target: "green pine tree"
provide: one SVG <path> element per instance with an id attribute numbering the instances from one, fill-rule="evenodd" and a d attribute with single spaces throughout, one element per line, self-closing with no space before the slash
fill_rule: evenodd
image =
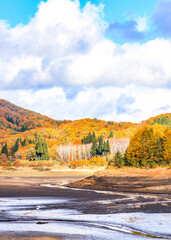
<path id="1" fill-rule="evenodd" d="M 45 138 L 43 139 L 40 137 L 39 137 L 36 143 L 35 150 L 36 148 L 36 154 L 38 158 L 38 159 L 43 160 L 47 160 L 49 159 L 49 155 L 48 148 Z"/>
<path id="2" fill-rule="evenodd" d="M 14 145 L 11 147 L 11 154 L 12 156 L 18 151 L 19 147 L 19 143 L 20 139 L 18 138 L 17 138 Z"/>
<path id="3" fill-rule="evenodd" d="M 109 154 L 111 153 L 110 147 L 109 140 L 107 140 L 106 147 L 106 153 L 110 153 Z"/>
<path id="4" fill-rule="evenodd" d="M 6 142 L 2 148 L 1 153 L 1 154 L 5 154 L 8 158 L 9 155 L 7 143 Z"/>
<path id="5" fill-rule="evenodd" d="M 110 131 L 109 138 L 113 138 L 114 136 L 113 131 Z"/>
<path id="6" fill-rule="evenodd" d="M 93 137 L 89 131 L 88 139 L 88 143 L 91 143 L 93 139 Z"/>
<path id="7" fill-rule="evenodd" d="M 103 139 L 102 134 L 99 139 L 99 142 L 97 151 L 98 155 L 102 155 L 103 151 Z"/>
<path id="8" fill-rule="evenodd" d="M 125 164 L 124 158 L 119 150 L 118 150 L 115 155 L 115 166 L 117 166 L 119 168 L 124 166 Z"/>
<path id="9" fill-rule="evenodd" d="M 39 137 L 38 136 L 35 148 L 36 152 L 36 157 L 37 155 L 38 159 L 42 160 L 43 150 L 43 144 L 42 139 L 43 138 Z"/>
<path id="10" fill-rule="evenodd" d="M 43 146 L 43 158 L 44 160 L 48 160 L 49 158 L 48 146 L 44 137 Z"/>
<path id="11" fill-rule="evenodd" d="M 107 145 L 105 141 L 104 140 L 103 147 L 103 151 L 106 155 Z"/>
<path id="12" fill-rule="evenodd" d="M 91 154 L 92 156 L 96 156 L 97 152 L 97 141 L 95 133 L 93 131 L 93 135 L 92 139 L 93 137 L 92 142 L 92 147 Z"/>

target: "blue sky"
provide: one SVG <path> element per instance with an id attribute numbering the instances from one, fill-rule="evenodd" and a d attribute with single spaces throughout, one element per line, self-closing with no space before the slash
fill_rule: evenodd
<path id="1" fill-rule="evenodd" d="M 17 24 L 24 23 L 22 24 L 27 24 L 31 17 L 33 17 L 37 10 L 37 5 L 38 5 L 40 1 L 38 0 L 29 1 L 27 0 L 0 0 L 0 19 L 3 19 L 9 22 L 12 27 L 16 25 Z"/>
<path id="2" fill-rule="evenodd" d="M 145 35 L 144 33 L 138 33 L 134 31 L 136 25 L 135 18 L 146 18 L 150 23 L 151 21 L 149 19 L 155 10 L 156 5 L 158 1 L 156 0 L 138 0 L 140 1 L 132 0 L 121 0 L 123 1 L 115 0 L 91 0 L 90 2 L 95 5 L 104 4 L 104 19 L 111 25 L 106 32 L 106 37 L 109 37 L 110 39 L 114 38 L 115 42 L 123 44 L 125 41 L 132 42 L 136 42 L 138 41 L 143 42 L 155 38 L 156 34 L 151 31 L 151 32 Z M 41 0 L 12 0 L 14 1 L 8 0 L 0 0 L 0 19 L 7 21 L 10 26 L 14 27 L 19 24 L 28 24 L 29 22 L 35 15 L 38 10 L 38 7 L 41 1 Z M 85 7 L 88 1 L 86 0 L 80 0 L 81 8 Z M 149 30 L 154 27 L 152 22 L 149 26 Z M 129 29 L 124 33 L 124 28 Z M 114 29 L 115 34 L 112 33 L 114 32 L 110 29 Z M 47 0 L 42 0 L 42 1 L 47 2 Z"/>
<path id="3" fill-rule="evenodd" d="M 138 122 L 152 116 L 171 111 L 171 70 L 170 66 L 171 58 L 171 0 L 93 0 L 88 3 L 86 0 L 72 0 L 0 0 L 0 96 L 21 106 L 47 115 L 57 119 L 78 119 L 88 117 L 119 121 L 129 121 Z"/>
<path id="4" fill-rule="evenodd" d="M 116 20 L 124 21 L 129 15 L 135 15 L 139 16 L 150 15 L 154 10 L 157 0 L 121 0 L 123 1 L 115 0 L 93 0 L 90 2 L 97 5 L 101 3 L 105 4 L 104 13 L 105 11 L 105 19 L 110 22 L 112 22 Z M 5 0 L 0 0 L 0 19 L 3 19 L 8 21 L 9 22 L 11 26 L 16 26 L 15 25 L 20 23 L 27 24 L 30 19 L 30 18 L 34 16 L 38 9 L 37 7 L 40 2 L 40 0 Z M 81 0 L 80 3 L 82 7 L 86 6 L 87 0 Z M 44 0 L 45 3 L 48 0 Z"/>
<path id="5" fill-rule="evenodd" d="M 91 2 L 95 4 L 103 3 L 105 6 L 104 10 L 105 14 L 105 17 L 108 22 L 119 21 L 125 21 L 125 20 L 128 16 L 135 15 L 139 16 L 150 15 L 154 10 L 157 0 L 137 0 L 139 1 L 133 0 L 121 0 L 123 1 L 115 0 L 105 0 L 101 1 L 99 0 L 95 0 Z M 87 1 L 83 0 L 81 2 L 83 6 Z"/>

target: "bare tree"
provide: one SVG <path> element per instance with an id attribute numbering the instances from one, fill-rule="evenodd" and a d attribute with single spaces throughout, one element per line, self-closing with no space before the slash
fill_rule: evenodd
<path id="1" fill-rule="evenodd" d="M 75 160 L 90 159 L 91 155 L 91 152 L 92 144 L 82 145 L 83 144 L 75 145 L 71 143 L 70 143 L 66 145 L 59 145 L 57 151 L 57 158 L 61 161 L 65 161 L 66 163 L 72 160 L 77 161 Z"/>

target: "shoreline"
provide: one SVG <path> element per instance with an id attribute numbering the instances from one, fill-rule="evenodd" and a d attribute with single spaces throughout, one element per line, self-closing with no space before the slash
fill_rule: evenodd
<path id="1" fill-rule="evenodd" d="M 3 198 L 14 198 L 18 200 L 24 201 L 25 198 L 49 199 L 63 199 L 72 200 L 64 204 L 59 204 L 59 209 L 72 209 L 87 215 L 95 214 L 104 215 L 102 214 L 133 213 L 158 213 L 171 213 L 170 177 L 171 169 L 162 168 L 164 169 L 141 170 L 139 169 L 109 169 L 98 171 L 94 174 L 86 171 L 78 173 L 77 169 L 69 172 L 62 171 L 60 174 L 58 170 L 56 177 L 49 177 L 46 173 L 44 177 L 40 176 L 28 177 L 0 177 L 0 201 L 9 201 Z M 6 233 L 1 231 L 0 235 L 0 239 L 5 240 L 51 240 L 74 239 L 78 239 L 73 236 L 62 235 L 47 233 L 28 232 L 22 233 L 12 232 Z M 4 214 L 1 210 L 0 219 L 4 220 Z M 156 189 L 160 184 L 161 189 Z M 75 201 L 74 205 L 71 201 Z M 86 172 L 87 176 L 84 178 Z M 65 188 L 64 186 L 70 186 Z M 6 220 L 8 221 L 8 216 Z"/>

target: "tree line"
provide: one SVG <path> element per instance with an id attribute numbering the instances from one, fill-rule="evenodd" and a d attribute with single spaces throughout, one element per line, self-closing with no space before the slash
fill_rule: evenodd
<path id="1" fill-rule="evenodd" d="M 130 140 L 125 138 L 121 139 L 103 139 L 102 135 L 98 137 L 96 136 L 95 132 L 89 134 L 81 139 L 82 144 L 71 144 L 60 145 L 55 149 L 54 154 L 57 157 L 53 158 L 53 159 L 67 163 L 71 161 L 82 160 L 86 159 L 89 160 L 94 157 L 105 157 L 107 161 L 109 158 L 108 164 L 120 167 L 124 166 L 143 167 L 151 167 L 167 165 L 171 165 L 171 131 L 169 128 L 157 123 L 153 125 L 147 125 L 139 127 L 137 131 L 133 134 Z M 51 138 L 50 134 L 48 139 L 39 135 L 35 134 L 35 138 L 33 140 L 25 138 L 23 139 L 17 138 L 14 143 L 9 149 L 7 143 L 3 145 L 1 150 L 1 154 L 5 154 L 7 157 L 12 156 L 17 157 L 17 153 L 22 152 L 22 147 L 31 145 L 31 156 L 27 157 L 27 159 L 32 160 L 38 159 L 39 160 L 49 160 L 50 156 L 52 157 L 51 152 L 50 153 L 46 139 L 50 142 Z"/>
<path id="2" fill-rule="evenodd" d="M 150 167 L 170 165 L 171 163 L 171 131 L 169 127 L 163 127 L 159 124 L 155 124 L 154 126 L 146 125 L 142 127 L 139 128 L 136 133 L 132 136 L 130 140 L 130 144 L 128 146 L 124 155 L 123 155 L 118 151 L 115 155 L 114 159 L 109 160 L 109 165 L 112 165 L 120 167 L 124 166 L 143 167 Z"/>
<path id="3" fill-rule="evenodd" d="M 48 146 L 46 140 L 40 136 L 37 136 L 37 134 L 35 135 L 35 139 L 31 140 L 32 139 L 27 139 L 27 137 L 22 140 L 21 138 L 17 138 L 12 146 L 10 150 L 9 149 L 6 141 L 1 150 L 1 154 L 5 154 L 7 156 L 5 157 L 14 156 L 17 151 L 22 147 L 24 147 L 30 144 L 34 144 L 35 146 L 36 153 L 36 157 L 40 160 L 47 160 L 49 159 L 49 155 Z"/>

